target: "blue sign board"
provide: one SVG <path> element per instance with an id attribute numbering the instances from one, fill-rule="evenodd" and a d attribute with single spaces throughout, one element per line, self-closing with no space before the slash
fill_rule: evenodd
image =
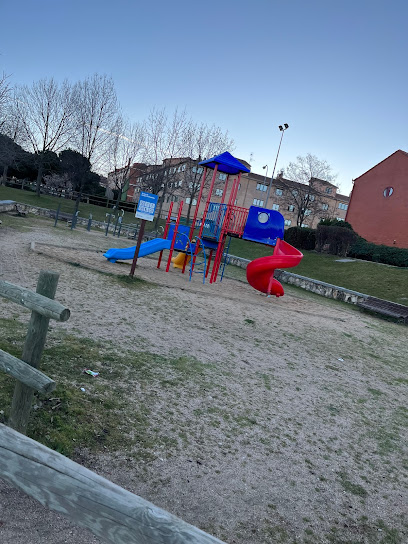
<path id="1" fill-rule="evenodd" d="M 141 191 L 137 209 L 135 216 L 137 218 L 146 220 L 153 221 L 158 200 L 158 195 L 156 195 Z"/>

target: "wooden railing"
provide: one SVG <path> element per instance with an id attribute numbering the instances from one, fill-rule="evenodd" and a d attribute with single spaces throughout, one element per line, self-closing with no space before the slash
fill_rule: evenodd
<path id="1" fill-rule="evenodd" d="M 38 501 L 43 505 L 69 518 L 78 525 L 86 528 L 103 541 L 112 544 L 223 544 L 221 541 L 103 478 L 69 459 L 24 435 L 27 425 L 34 389 L 49 394 L 55 387 L 55 382 L 38 370 L 50 319 L 65 321 L 71 316 L 69 310 L 54 300 L 59 274 L 41 271 L 36 293 L 5 281 L 0 281 L 0 296 L 33 310 L 21 360 L 0 349 L 0 369 L 18 380 L 14 393 L 9 424 L 12 429 L 0 423 L 0 477 Z"/>
<path id="2" fill-rule="evenodd" d="M 187 523 L 138 496 L 129 492 L 56 452 L 21 434 L 0 424 L 0 476 L 48 508 L 57 512 L 72 520 L 75 524 L 88 529 L 104 542 L 115 544 L 223 544 L 220 540 Z"/>
<path id="3" fill-rule="evenodd" d="M 38 370 L 47 335 L 49 320 L 66 321 L 70 316 L 70 310 L 54 300 L 59 274 L 54 272 L 40 271 L 36 293 L 6 281 L 0 281 L 0 296 L 32 310 L 31 317 L 26 337 L 21 360 L 0 349 L 0 370 L 17 379 L 12 401 L 9 422 L 9 426 L 25 434 L 31 409 L 34 390 L 49 394 L 55 387 L 55 382 Z"/>

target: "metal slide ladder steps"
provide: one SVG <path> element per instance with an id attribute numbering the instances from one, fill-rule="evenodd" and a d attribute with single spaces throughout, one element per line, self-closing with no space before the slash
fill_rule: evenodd
<path id="1" fill-rule="evenodd" d="M 181 252 L 186 253 L 186 255 L 190 254 L 189 282 L 191 281 L 193 269 L 193 264 L 194 260 L 197 255 L 195 255 L 192 249 L 192 245 L 187 235 L 181 232 L 177 232 L 177 237 L 181 237 L 186 238 L 186 242 L 187 242 L 185 250 L 178 250 Z M 205 247 L 202 239 L 197 236 L 195 236 L 196 241 L 196 245 L 201 244 L 204 259 L 203 263 L 199 263 L 200 265 L 204 263 L 204 267 L 202 271 L 193 271 L 203 275 L 203 283 L 205 283 L 206 267 L 206 262 Z M 197 266 L 194 262 L 194 267 Z"/>

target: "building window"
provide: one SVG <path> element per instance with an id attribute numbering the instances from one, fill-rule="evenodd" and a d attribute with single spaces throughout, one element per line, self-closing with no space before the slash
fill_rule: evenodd
<path id="1" fill-rule="evenodd" d="M 285 226 L 290 226 L 292 221 L 290 220 L 285 220 L 284 222 Z"/>
<path id="2" fill-rule="evenodd" d="M 301 225 L 302 228 L 308 228 L 308 225 L 303 223 Z"/>
<path id="3" fill-rule="evenodd" d="M 288 207 L 288 211 L 293 212 L 295 210 L 295 206 L 293 205 L 289 205 Z"/>
<path id="4" fill-rule="evenodd" d="M 241 183 L 239 183 L 238 188 L 239 191 L 241 187 Z"/>
<path id="5" fill-rule="evenodd" d="M 197 172 L 197 168 L 195 165 L 192 169 L 192 172 L 195 173 Z"/>
<path id="6" fill-rule="evenodd" d="M 223 190 L 221 189 L 216 189 L 215 193 L 217 197 L 218 196 L 222 196 L 223 194 Z"/>
<path id="7" fill-rule="evenodd" d="M 325 191 L 327 194 L 331 194 L 332 192 L 332 188 L 330 187 L 326 187 Z"/>
<path id="8" fill-rule="evenodd" d="M 237 205 L 237 199 L 235 199 L 234 205 Z"/>
<path id="9" fill-rule="evenodd" d="M 338 208 L 343 210 L 347 210 L 348 206 L 348 205 L 343 203 L 339 203 L 338 206 Z"/>
<path id="10" fill-rule="evenodd" d="M 279 209 L 279 205 L 277 204 L 273 204 L 272 207 L 272 209 L 278 211 Z"/>
<path id="11" fill-rule="evenodd" d="M 340 217 L 335 218 L 339 221 L 344 221 L 344 219 Z"/>
<path id="12" fill-rule="evenodd" d="M 197 203 L 197 200 L 194 198 L 192 202 L 192 204 L 194 207 Z"/>
<path id="13" fill-rule="evenodd" d="M 275 194 L 278 196 L 282 196 L 283 192 L 281 189 L 276 189 Z"/>
<path id="14" fill-rule="evenodd" d="M 305 201 L 313 202 L 315 200 L 315 196 L 310 194 L 306 194 L 305 197 Z"/>
<path id="15" fill-rule="evenodd" d="M 267 186 L 263 184 L 259 183 L 258 182 L 256 189 L 260 191 L 265 192 L 267 191 Z"/>
<path id="16" fill-rule="evenodd" d="M 393 187 L 387 187 L 383 192 L 384 197 L 386 197 L 386 198 L 391 196 L 392 195 L 394 191 Z"/>
<path id="17" fill-rule="evenodd" d="M 182 187 L 182 180 L 179 180 L 178 185 L 180 187 Z"/>
<path id="18" fill-rule="evenodd" d="M 227 175 L 223 173 L 220 173 L 219 176 L 219 180 L 224 181 L 227 179 Z"/>
<path id="19" fill-rule="evenodd" d="M 253 201 L 253 205 L 256 206 L 263 207 L 264 203 L 264 201 L 259 199 L 254 199 Z"/>
<path id="20" fill-rule="evenodd" d="M 294 197 L 298 196 L 298 191 L 296 190 L 292 190 L 292 194 Z"/>
<path id="21" fill-rule="evenodd" d="M 182 166 L 182 171 L 184 172 L 186 168 L 186 166 L 184 163 Z"/>
<path id="22" fill-rule="evenodd" d="M 312 213 L 310 209 L 306 209 L 304 213 L 305 217 L 306 216 L 312 215 L 310 214 Z"/>
<path id="23" fill-rule="evenodd" d="M 324 210 L 328 210 L 329 206 L 328 204 L 322 204 L 322 209 Z"/>
<path id="24" fill-rule="evenodd" d="M 186 204 L 190 204 L 191 200 L 190 198 L 186 198 Z"/>
<path id="25" fill-rule="evenodd" d="M 203 168 L 201 167 L 200 166 L 197 170 L 197 173 L 200 174 L 203 172 Z"/>

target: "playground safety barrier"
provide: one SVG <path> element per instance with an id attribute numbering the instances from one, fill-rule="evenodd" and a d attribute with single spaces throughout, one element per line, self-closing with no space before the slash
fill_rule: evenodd
<path id="1" fill-rule="evenodd" d="M 23 435 L 3 425 L 0 425 L 0 476 L 11 484 L 50 509 L 63 515 L 78 525 L 88 529 L 105 543 L 117 544 L 225 544 L 219 540 L 136 495 L 118 486 L 58 453 Z"/>
<path id="2" fill-rule="evenodd" d="M 32 310 L 31 316 L 26 337 L 21 360 L 4 351 L 0 350 L 0 370 L 17 379 L 16 385 L 14 390 L 9 421 L 9 425 L 20 432 L 25 434 L 31 409 L 34 390 L 47 394 L 55 388 L 55 382 L 38 370 L 47 335 L 49 320 L 52 319 L 63 322 L 70 318 L 70 310 L 54 300 L 59 277 L 58 273 L 47 271 L 41 271 L 39 277 L 35 293 L 29 290 L 5 281 L 0 281 L 0 296 Z"/>

